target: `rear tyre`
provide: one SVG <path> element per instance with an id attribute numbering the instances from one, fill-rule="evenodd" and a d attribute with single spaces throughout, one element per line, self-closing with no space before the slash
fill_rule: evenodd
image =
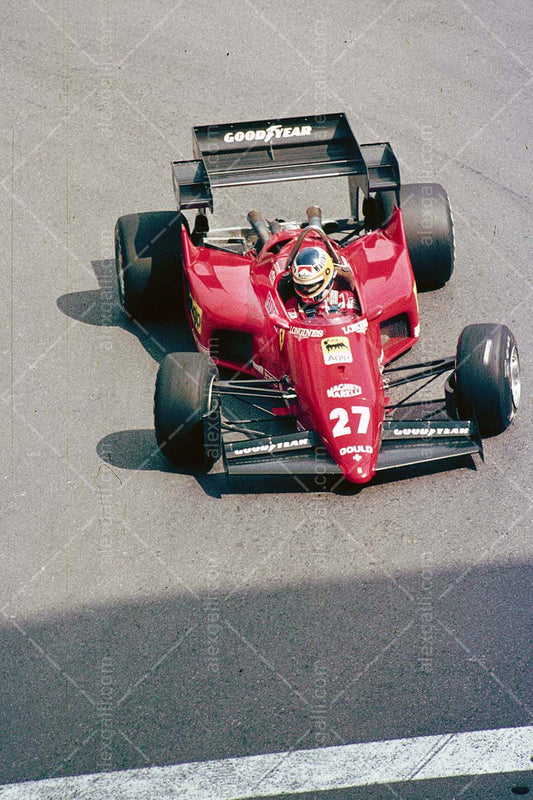
<path id="1" fill-rule="evenodd" d="M 517 410 L 520 398 L 520 374 L 518 350 L 513 334 L 506 326 L 499 324 L 477 324 L 466 326 L 460 335 L 457 347 L 455 374 L 455 399 L 459 416 L 467 419 L 475 413 L 480 431 L 483 435 L 495 435 L 504 431 L 510 424 Z"/>
<path id="2" fill-rule="evenodd" d="M 400 190 L 400 200 L 403 220 L 409 254 L 418 291 L 423 291 L 440 288 L 451 278 L 454 266 L 454 241 L 453 220 L 449 200 L 446 192 L 441 185 L 433 183 L 405 184 Z M 376 193 L 376 200 L 383 225 L 387 222 L 393 212 L 396 201 L 394 192 Z"/>
<path id="3" fill-rule="evenodd" d="M 156 439 L 162 453 L 172 462 L 178 464 L 189 464 L 208 469 L 218 457 L 220 448 L 220 414 L 218 406 L 212 395 L 213 383 L 218 377 L 218 371 L 213 361 L 205 353 L 173 353 L 166 356 L 160 366 L 156 381 L 154 404 L 154 415 Z"/>
<path id="4" fill-rule="evenodd" d="M 181 287 L 181 226 L 183 219 L 181 214 L 171 211 L 160 211 L 127 215 L 118 219 L 115 229 L 115 255 L 119 294 L 122 306 L 129 315 L 138 319 L 146 319 L 162 317 L 178 309 L 182 294 Z"/>

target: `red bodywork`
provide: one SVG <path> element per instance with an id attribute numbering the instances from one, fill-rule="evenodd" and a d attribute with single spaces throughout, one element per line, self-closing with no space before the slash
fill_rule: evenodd
<path id="1" fill-rule="evenodd" d="M 278 288 L 285 273 L 286 262 L 300 230 L 284 230 L 272 236 L 257 256 L 253 249 L 244 255 L 202 245 L 194 246 L 186 230 L 182 228 L 183 256 L 187 314 L 198 349 L 209 353 L 217 364 L 264 378 L 280 379 L 285 376 L 296 393 L 295 416 L 302 429 L 317 431 L 329 453 L 350 482 L 367 483 L 375 473 L 386 403 L 382 375 L 383 366 L 410 348 L 419 338 L 419 318 L 415 284 L 404 233 L 401 211 L 396 208 L 387 227 L 368 233 L 342 249 L 330 240 L 339 256 L 353 272 L 362 314 L 352 310 L 303 320 L 290 318 Z"/>

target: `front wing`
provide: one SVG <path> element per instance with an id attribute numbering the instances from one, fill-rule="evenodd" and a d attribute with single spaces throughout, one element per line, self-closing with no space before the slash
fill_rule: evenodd
<path id="1" fill-rule="evenodd" d="M 388 420 L 383 423 L 382 439 L 376 469 L 382 470 L 471 455 L 479 455 L 483 460 L 483 448 L 476 421 L 434 420 Z M 317 433 L 313 431 L 302 431 L 296 433 L 230 442 L 224 442 L 223 450 L 224 464 L 228 475 L 339 475 L 343 472 L 328 453 Z"/>

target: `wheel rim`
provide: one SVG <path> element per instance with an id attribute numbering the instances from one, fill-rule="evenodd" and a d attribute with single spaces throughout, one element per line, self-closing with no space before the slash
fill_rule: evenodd
<path id="1" fill-rule="evenodd" d="M 208 390 L 207 407 L 207 414 L 211 413 L 214 409 L 213 400 L 213 387 L 217 376 L 214 373 L 210 382 Z"/>
<path id="2" fill-rule="evenodd" d="M 514 409 L 517 409 L 519 403 L 521 391 L 521 386 L 518 351 L 516 346 L 513 346 L 510 356 L 510 375 L 511 395 Z"/>

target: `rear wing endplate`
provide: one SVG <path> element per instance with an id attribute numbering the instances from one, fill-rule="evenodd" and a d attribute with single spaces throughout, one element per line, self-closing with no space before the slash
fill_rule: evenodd
<path id="1" fill-rule="evenodd" d="M 348 178 L 353 213 L 359 188 L 367 198 L 370 192 L 389 191 L 399 192 L 400 180 L 398 161 L 389 143 L 358 144 L 345 113 L 339 113 L 197 127 L 193 127 L 193 146 L 194 160 L 172 162 L 173 182 L 178 210 L 196 208 L 213 210 L 213 189 L 272 182 L 339 177 Z"/>

